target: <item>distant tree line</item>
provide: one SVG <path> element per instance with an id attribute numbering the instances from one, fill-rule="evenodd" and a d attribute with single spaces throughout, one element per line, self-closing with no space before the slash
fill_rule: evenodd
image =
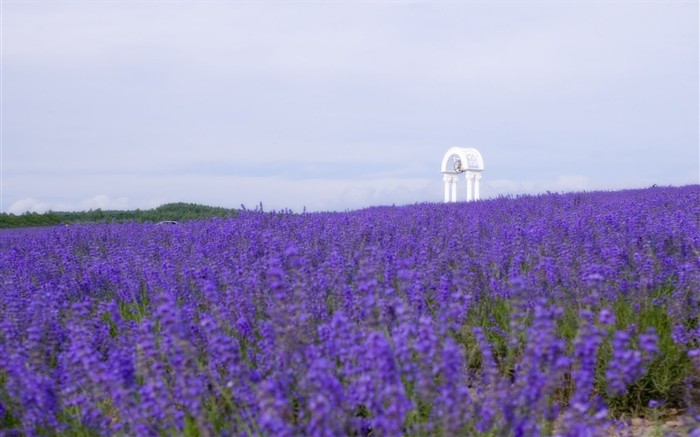
<path id="1" fill-rule="evenodd" d="M 97 209 L 79 212 L 69 212 L 49 211 L 45 213 L 28 212 L 19 215 L 4 213 L 0 214 L 0 228 L 32 227 L 39 226 L 50 226 L 64 224 L 109 222 L 110 223 L 129 222 L 133 221 L 140 222 L 182 221 L 212 218 L 212 216 L 221 217 L 236 216 L 237 210 L 181 202 L 162 205 L 156 208 L 147 210 L 107 210 Z"/>

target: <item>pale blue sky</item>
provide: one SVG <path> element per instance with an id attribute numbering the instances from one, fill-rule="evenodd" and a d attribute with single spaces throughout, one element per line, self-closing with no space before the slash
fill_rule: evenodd
<path id="1" fill-rule="evenodd" d="M 443 189 L 439 166 L 444 151 L 453 146 L 478 148 L 485 162 L 481 196 L 700 183 L 698 1 L 625 2 L 350 2 L 2 1 L 3 211 L 147 208 L 167 202 L 182 201 L 229 207 L 264 205 L 266 209 L 344 210 L 382 204 L 442 201 Z"/>

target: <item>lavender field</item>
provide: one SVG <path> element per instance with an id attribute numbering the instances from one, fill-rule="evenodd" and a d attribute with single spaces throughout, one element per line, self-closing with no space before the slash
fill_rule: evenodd
<path id="1" fill-rule="evenodd" d="M 681 435 L 698 435 L 700 390 L 700 185 L 685 187 L 503 198 L 469 203 L 379 207 L 344 213 L 305 213 L 242 211 L 235 217 L 160 226 L 153 224 L 96 224 L 0 232 L 0 435 L 377 436 L 625 435 L 629 417 L 649 416 L 673 409 L 684 413 Z"/>

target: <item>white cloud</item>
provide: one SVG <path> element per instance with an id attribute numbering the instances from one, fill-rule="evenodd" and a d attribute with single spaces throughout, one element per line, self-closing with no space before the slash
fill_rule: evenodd
<path id="1" fill-rule="evenodd" d="M 549 191 L 554 192 L 561 192 L 582 191 L 596 189 L 591 183 L 590 179 L 586 176 L 576 175 L 570 175 L 560 176 L 554 179 L 525 179 L 521 180 L 509 179 L 499 179 L 489 180 L 485 171 L 482 181 L 482 197 L 495 197 L 501 195 L 537 194 Z"/>
<path id="2" fill-rule="evenodd" d="M 11 204 L 7 212 L 13 214 L 21 214 L 27 212 L 33 212 L 42 213 L 48 211 L 50 208 L 48 203 L 38 200 L 34 198 L 25 198 L 16 201 Z"/>
<path id="3" fill-rule="evenodd" d="M 121 197 L 116 199 L 110 199 L 110 197 L 104 194 L 100 194 L 88 199 L 82 200 L 79 204 L 79 208 L 82 210 L 98 209 L 107 210 L 121 210 L 129 208 L 129 198 L 125 197 Z"/>
<path id="4" fill-rule="evenodd" d="M 102 194 L 87 198 L 75 203 L 66 202 L 56 193 L 47 192 L 47 197 L 43 199 L 38 199 L 31 197 L 21 199 L 13 202 L 6 212 L 14 214 L 21 214 L 27 212 L 32 212 L 43 213 L 49 211 L 81 211 L 93 209 L 114 210 L 122 210 L 131 208 L 129 198 L 125 197 L 121 197 L 113 199 L 106 195 Z M 143 206 L 149 208 L 157 206 L 162 203 L 155 204 L 147 203 Z"/>
<path id="5" fill-rule="evenodd" d="M 567 192 L 572 191 L 585 191 L 591 187 L 591 183 L 590 179 L 586 176 L 578 175 L 564 175 L 558 177 L 554 183 L 555 190 Z"/>

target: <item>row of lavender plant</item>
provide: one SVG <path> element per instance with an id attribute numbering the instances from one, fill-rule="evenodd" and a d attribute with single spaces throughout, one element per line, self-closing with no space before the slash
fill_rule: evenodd
<path id="1" fill-rule="evenodd" d="M 691 411 L 700 390 L 700 333 L 698 325 L 700 278 L 700 186 L 505 198 L 470 203 L 380 207 L 351 212 L 298 214 L 243 211 L 236 217 L 163 226 L 144 224 L 99 224 L 0 233 L 0 435 L 171 435 L 507 435 L 597 435 L 623 425 L 616 418 L 663 401 Z"/>

